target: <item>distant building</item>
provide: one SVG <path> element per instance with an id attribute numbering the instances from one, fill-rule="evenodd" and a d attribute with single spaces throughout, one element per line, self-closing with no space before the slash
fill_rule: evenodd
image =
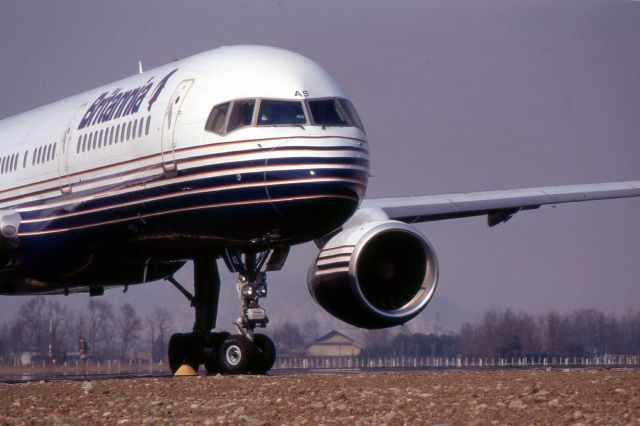
<path id="1" fill-rule="evenodd" d="M 307 346 L 306 353 L 308 356 L 319 357 L 347 356 L 358 356 L 363 349 L 363 345 L 358 342 L 344 333 L 336 330 L 334 330 L 317 339 Z"/>

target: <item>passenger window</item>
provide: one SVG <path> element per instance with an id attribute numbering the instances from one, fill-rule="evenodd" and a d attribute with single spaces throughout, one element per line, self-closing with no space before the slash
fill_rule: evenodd
<path id="1" fill-rule="evenodd" d="M 139 138 L 142 137 L 143 128 L 144 118 L 141 118 L 139 122 L 139 126 L 138 135 Z"/>
<path id="2" fill-rule="evenodd" d="M 86 149 L 87 135 L 86 133 L 83 137 L 82 146 L 81 150 L 83 151 L 81 152 L 85 152 Z"/>
<path id="3" fill-rule="evenodd" d="M 116 127 L 115 134 L 114 143 L 118 143 L 120 129 L 120 125 L 117 125 Z"/>
<path id="4" fill-rule="evenodd" d="M 26 168 L 28 156 L 28 151 L 29 150 L 25 151 L 23 161 L 23 168 Z"/>
<path id="5" fill-rule="evenodd" d="M 344 114 L 340 109 L 335 99 L 326 99 L 322 100 L 308 101 L 308 103 L 314 124 L 319 125 L 344 126 L 349 124 L 347 119 Z"/>
<path id="6" fill-rule="evenodd" d="M 132 139 L 135 139 L 136 137 L 136 132 L 137 124 L 138 120 L 137 119 L 133 121 L 132 131 L 131 136 Z"/>
<path id="7" fill-rule="evenodd" d="M 245 127 L 251 125 L 255 103 L 255 99 L 245 100 L 235 101 L 233 104 L 233 108 L 230 116 L 229 121 L 227 128 L 227 132 L 231 132 L 240 128 Z"/>
<path id="8" fill-rule="evenodd" d="M 151 116 L 148 116 L 146 123 L 145 131 L 145 135 L 148 135 L 149 133 L 150 128 Z"/>
<path id="9" fill-rule="evenodd" d="M 218 105 L 213 108 L 210 114 L 205 127 L 206 130 L 222 135 L 224 132 L 224 126 L 227 114 L 229 107 L 229 102 L 224 104 Z"/>
<path id="10" fill-rule="evenodd" d="M 80 151 L 81 144 L 82 138 L 82 136 L 79 136 L 78 139 L 77 143 L 77 147 L 76 152 L 79 153 Z"/>
<path id="11" fill-rule="evenodd" d="M 98 143 L 97 147 L 100 148 L 102 145 L 103 134 L 103 130 L 100 130 L 98 138 Z"/>
<path id="12" fill-rule="evenodd" d="M 126 139 L 128 141 L 130 139 L 132 123 L 131 120 L 128 124 L 127 128 Z"/>
<path id="13" fill-rule="evenodd" d="M 258 116 L 257 125 L 293 125 L 306 124 L 306 121 L 301 101 L 296 101 L 261 100 Z"/>
<path id="14" fill-rule="evenodd" d="M 125 138 L 125 129 L 126 125 L 127 124 L 123 123 L 121 129 L 121 135 L 120 142 L 123 142 Z"/>
<path id="15" fill-rule="evenodd" d="M 54 160 L 55 158 L 56 153 L 57 143 L 54 143 L 53 145 L 51 159 Z"/>
<path id="16" fill-rule="evenodd" d="M 2 157 L 2 160 L 0 166 L 0 173 L 2 173 L 3 174 L 4 172 L 6 160 L 6 157 Z"/>

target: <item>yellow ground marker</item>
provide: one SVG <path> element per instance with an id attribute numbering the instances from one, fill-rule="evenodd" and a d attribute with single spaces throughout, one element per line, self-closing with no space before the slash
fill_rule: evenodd
<path id="1" fill-rule="evenodd" d="M 197 376 L 197 372 L 191 366 L 187 364 L 182 364 L 179 368 L 174 374 L 174 376 Z"/>

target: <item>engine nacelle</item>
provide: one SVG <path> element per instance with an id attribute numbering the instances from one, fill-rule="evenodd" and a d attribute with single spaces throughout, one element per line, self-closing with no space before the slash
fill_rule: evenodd
<path id="1" fill-rule="evenodd" d="M 427 239 L 416 229 L 402 222 L 387 220 L 366 223 L 345 229 L 330 239 L 321 250 L 315 263 L 308 273 L 308 287 L 313 299 L 332 315 L 354 326 L 371 329 L 390 327 L 406 323 L 424 309 L 434 294 L 438 277 L 438 265 L 435 251 Z"/>

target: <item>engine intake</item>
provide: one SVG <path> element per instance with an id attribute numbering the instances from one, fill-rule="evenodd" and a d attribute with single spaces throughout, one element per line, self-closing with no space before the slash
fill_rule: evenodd
<path id="1" fill-rule="evenodd" d="M 438 276 L 438 265 L 435 251 L 427 239 L 414 228 L 401 222 L 387 220 L 367 223 L 343 230 L 328 241 L 322 249 L 308 276 L 308 287 L 312 296 L 323 308 L 336 317 L 352 325 L 369 329 L 390 327 L 402 324 L 410 320 L 424 309 L 434 294 Z"/>

